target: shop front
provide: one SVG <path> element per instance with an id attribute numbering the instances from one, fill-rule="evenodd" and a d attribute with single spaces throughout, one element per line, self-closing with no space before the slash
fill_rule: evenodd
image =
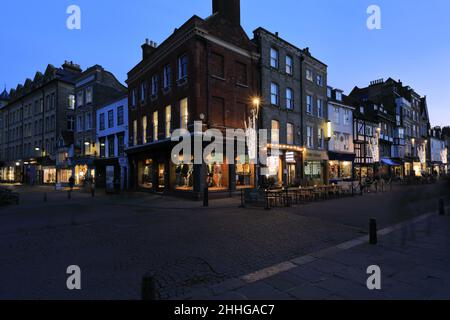
<path id="1" fill-rule="evenodd" d="M 237 189 L 254 188 L 255 180 L 255 166 L 251 164 L 248 156 L 238 156 L 236 159 L 236 170 L 235 168 L 236 176 L 236 185 Z"/>
<path id="2" fill-rule="evenodd" d="M 374 172 L 377 174 L 381 177 L 387 177 L 392 178 L 396 177 L 399 178 L 403 177 L 403 167 L 402 163 L 397 161 L 397 160 L 389 158 L 381 158 L 379 163 L 377 172 Z"/>
<path id="3" fill-rule="evenodd" d="M 193 164 L 193 158 L 186 160 L 182 154 L 178 155 L 179 159 L 177 163 L 172 163 L 171 153 L 174 146 L 171 141 L 163 141 L 156 144 L 151 144 L 128 149 L 127 152 L 129 158 L 130 172 L 130 183 L 132 188 L 139 190 L 152 192 L 171 193 L 189 196 L 190 193 L 195 199 L 200 198 L 206 186 L 210 192 L 219 193 L 233 191 L 245 188 L 253 188 L 255 184 L 255 165 L 251 164 L 248 157 L 241 158 L 235 155 L 235 160 L 232 164 L 224 153 L 216 153 L 208 156 L 206 163 L 200 164 Z M 222 149 L 226 151 L 226 146 Z"/>
<path id="4" fill-rule="evenodd" d="M 127 189 L 128 185 L 128 162 L 127 158 L 110 158 L 106 159 L 95 159 L 95 178 L 96 188 L 104 189 L 108 192 L 119 192 Z"/>
<path id="5" fill-rule="evenodd" d="M 301 183 L 301 172 L 302 154 L 302 150 L 300 147 L 290 146 L 279 146 L 277 153 L 280 155 L 271 155 L 267 157 L 266 164 L 264 167 L 265 173 L 264 179 L 268 185 L 272 187 L 293 186 L 299 186 Z"/>
<path id="6" fill-rule="evenodd" d="M 7 165 L 1 168 L 0 167 L 1 180 L 2 182 L 11 183 L 18 182 L 21 180 L 19 180 L 21 175 L 20 171 L 20 167 L 18 167 L 15 165 L 13 166 Z"/>
<path id="7" fill-rule="evenodd" d="M 328 152 L 329 160 L 328 164 L 329 172 L 329 182 L 334 183 L 341 181 L 353 180 L 353 171 L 355 156 L 355 154 L 340 153 L 332 152 Z"/>
<path id="8" fill-rule="evenodd" d="M 88 158 L 82 157 L 84 158 L 75 158 L 72 162 L 72 174 L 75 180 L 75 185 L 80 186 L 86 186 L 91 183 L 95 183 L 95 167 L 94 158 Z"/>
<path id="9" fill-rule="evenodd" d="M 305 150 L 304 169 L 304 174 L 303 174 L 305 185 L 322 185 L 328 183 L 328 156 L 327 152 L 323 151 L 309 150 Z"/>
<path id="10" fill-rule="evenodd" d="M 57 177 L 57 183 L 62 183 L 60 184 L 67 185 L 69 182 L 69 180 L 72 175 L 72 169 L 70 168 L 62 168 L 60 167 L 56 169 Z"/>
<path id="11" fill-rule="evenodd" d="M 42 170 L 43 174 L 43 184 L 56 184 L 57 180 L 56 169 L 56 167 L 49 167 L 47 166 L 42 168 L 44 169 Z"/>

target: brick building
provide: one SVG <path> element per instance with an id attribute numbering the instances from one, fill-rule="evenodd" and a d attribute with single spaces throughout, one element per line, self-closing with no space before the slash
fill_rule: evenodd
<path id="1" fill-rule="evenodd" d="M 79 66 L 70 62 L 65 62 L 60 69 L 49 64 L 44 74 L 37 72 L 33 80 L 27 79 L 23 85 L 19 84 L 16 89 L 10 91 L 8 104 L 1 109 L 2 138 L 1 145 L 1 161 L 3 165 L 1 169 L 1 180 L 36 184 L 56 182 L 56 140 L 62 132 L 68 130 L 73 116 L 75 100 L 74 91 L 74 84 L 81 71 Z"/>
<path id="2" fill-rule="evenodd" d="M 67 169 L 61 169 L 67 173 L 61 174 L 61 177 L 70 177 L 70 173 L 74 175 L 76 184 L 82 184 L 86 178 L 95 178 L 95 161 L 99 156 L 99 147 L 97 143 L 96 129 L 97 125 L 97 110 L 113 100 L 115 100 L 127 94 L 127 88 L 120 83 L 111 72 L 98 65 L 94 65 L 83 72 L 78 78 L 75 84 L 75 91 L 76 103 L 74 113 L 74 133 L 75 153 L 71 163 L 71 168 Z M 114 118 L 107 120 L 114 121 Z M 68 182 L 64 180 L 58 182 Z"/>
<path id="3" fill-rule="evenodd" d="M 225 164 L 194 165 L 187 159 L 182 159 L 182 164 L 176 165 L 171 161 L 171 151 L 174 144 L 171 140 L 173 129 L 182 128 L 192 131 L 194 121 L 202 121 L 205 129 L 215 128 L 221 130 L 228 128 L 244 128 L 244 123 L 252 107 L 252 99 L 259 91 L 257 62 L 259 58 L 256 45 L 250 40 L 240 24 L 240 0 L 213 0 L 213 14 L 205 20 L 195 15 L 179 28 L 159 46 L 149 40 L 142 46 L 143 54 L 142 61 L 129 72 L 127 81 L 129 88 L 129 122 L 130 140 L 128 152 L 131 170 L 131 180 L 135 189 L 169 192 L 182 192 L 198 194 L 207 186 L 212 190 L 232 190 L 253 185 L 254 167 L 248 163 L 237 165 L 228 164 L 230 159 L 224 159 Z M 217 159 L 223 157 L 216 154 Z"/>

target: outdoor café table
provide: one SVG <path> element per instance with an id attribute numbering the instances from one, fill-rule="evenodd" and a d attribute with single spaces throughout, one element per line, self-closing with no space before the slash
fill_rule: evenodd
<path id="1" fill-rule="evenodd" d="M 279 190 L 267 190 L 268 198 L 273 201 L 270 202 L 272 202 L 271 206 L 273 206 L 282 205 L 284 201 L 284 194 L 285 192 L 281 189 L 277 189 Z"/>
<path id="2" fill-rule="evenodd" d="M 302 199 L 301 190 L 298 188 L 290 188 L 288 189 L 287 190 L 287 194 L 289 198 L 290 196 L 291 201 L 294 201 L 296 205 L 300 203 Z"/>
<path id="3" fill-rule="evenodd" d="M 314 200 L 315 196 L 315 188 L 313 187 L 301 187 L 300 189 L 302 197 L 306 200 L 311 201 L 309 200 Z"/>

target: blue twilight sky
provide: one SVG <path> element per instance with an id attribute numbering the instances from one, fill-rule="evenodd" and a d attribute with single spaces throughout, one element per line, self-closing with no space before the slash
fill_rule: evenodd
<path id="1" fill-rule="evenodd" d="M 348 93 L 355 85 L 364 86 L 374 79 L 392 77 L 412 86 L 420 95 L 427 95 L 432 125 L 450 125 L 450 18 L 450 1 L 444 0 L 242 0 L 242 24 L 248 34 L 261 25 L 272 32 L 278 31 L 283 38 L 301 47 L 311 47 L 312 54 L 329 65 L 329 84 L 343 89 Z M 1 0 L 0 13 L 0 82 L 2 89 L 5 82 L 8 89 L 24 82 L 27 77 L 32 78 L 37 70 L 44 71 L 48 63 L 59 66 L 66 60 L 73 60 L 84 68 L 96 64 L 101 64 L 124 82 L 128 71 L 138 62 L 141 56 L 140 46 L 146 37 L 160 43 L 193 14 L 206 18 L 211 12 L 211 0 L 50 0 L 31 1 L 15 0 Z M 66 28 L 66 8 L 73 3 L 81 7 L 82 29 L 71 31 Z M 366 24 L 368 6 L 374 4 L 380 6 L 382 11 L 382 30 L 368 31 Z"/>

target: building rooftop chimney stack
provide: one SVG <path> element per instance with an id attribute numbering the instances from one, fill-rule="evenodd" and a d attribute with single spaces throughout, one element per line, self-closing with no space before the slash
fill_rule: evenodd
<path id="1" fill-rule="evenodd" d="M 213 0 L 213 14 L 219 13 L 217 14 L 221 15 L 221 17 L 235 25 L 240 25 L 241 21 L 240 4 L 240 0 Z"/>

